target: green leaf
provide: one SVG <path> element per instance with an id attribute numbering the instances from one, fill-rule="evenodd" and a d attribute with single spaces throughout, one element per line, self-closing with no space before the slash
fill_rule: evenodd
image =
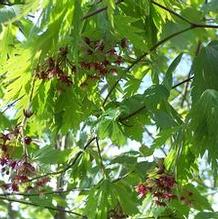
<path id="1" fill-rule="evenodd" d="M 126 138 L 124 134 L 122 126 L 116 121 L 120 114 L 120 111 L 116 109 L 111 109 L 102 114 L 101 118 L 99 120 L 97 128 L 98 132 L 98 134 L 101 139 L 110 138 L 113 143 L 119 145 L 124 145 L 126 142 Z"/>
<path id="2" fill-rule="evenodd" d="M 169 89 L 170 91 L 172 87 L 173 77 L 172 75 L 174 71 L 175 71 L 177 67 L 180 62 L 183 55 L 183 53 L 180 54 L 173 60 L 168 69 L 166 73 L 165 77 L 163 81 L 163 85 Z"/>
<path id="3" fill-rule="evenodd" d="M 136 193 L 134 192 L 129 191 L 130 188 L 129 188 L 125 185 L 121 183 L 117 183 L 119 184 L 114 185 L 114 189 L 116 193 L 117 197 L 124 212 L 128 215 L 134 215 L 138 213 L 139 212 L 137 206 L 137 202 L 138 202 Z"/>
<path id="4" fill-rule="evenodd" d="M 173 210 L 176 214 L 176 217 L 177 215 L 179 219 L 180 217 L 180 216 L 185 216 L 186 218 L 189 214 L 190 209 L 189 206 L 188 207 L 185 203 L 184 205 L 180 200 L 172 200 L 170 203 L 169 208 Z M 185 217 L 182 217 L 183 218 Z"/>
<path id="5" fill-rule="evenodd" d="M 214 174 L 217 175 L 218 155 L 218 131 L 216 127 L 218 126 L 218 91 L 216 90 L 209 89 L 204 91 L 202 95 L 194 105 L 190 114 L 190 128 L 193 133 L 193 142 L 195 146 L 193 149 L 196 154 L 200 154 L 202 156 L 208 150 L 208 160 L 212 165 L 214 169 Z"/>
<path id="6" fill-rule="evenodd" d="M 105 0 L 107 8 L 107 11 L 110 23 L 111 23 L 112 28 L 114 28 L 114 16 L 115 4 L 115 0 Z"/>
<path id="7" fill-rule="evenodd" d="M 141 155 L 147 156 L 151 156 L 153 153 L 154 151 L 155 150 L 144 145 L 142 145 L 139 150 L 141 150 L 139 151 L 143 154 Z"/>
<path id="8" fill-rule="evenodd" d="M 150 13 L 150 4 L 148 0 L 138 0 L 136 3 L 140 8 L 142 10 L 142 14 L 145 14 L 147 17 Z"/>
<path id="9" fill-rule="evenodd" d="M 72 149 L 67 149 L 63 150 L 63 151 L 52 148 L 52 147 L 53 146 L 50 145 L 46 146 L 37 151 L 34 155 L 36 160 L 37 160 L 45 164 L 60 164 L 64 163 L 68 160 L 71 150 Z"/>
<path id="10" fill-rule="evenodd" d="M 200 191 L 191 184 L 186 184 L 188 185 L 183 186 L 183 192 L 185 197 L 186 194 L 191 192 L 192 195 L 190 196 L 189 194 L 188 200 L 190 200 L 192 204 L 192 208 L 196 209 L 200 211 L 207 210 L 212 210 L 211 205 L 207 199 L 204 195 L 200 193 Z"/>
<path id="11" fill-rule="evenodd" d="M 87 216 L 88 214 L 90 219 L 107 219 L 109 210 L 116 206 L 117 202 L 116 198 L 113 193 L 113 184 L 107 180 L 104 180 L 99 186 L 98 188 L 94 188 L 90 191 L 88 195 L 88 200 L 85 209 L 85 213 Z"/>
<path id="12" fill-rule="evenodd" d="M 218 90 L 218 85 L 217 80 L 218 82 L 218 77 L 217 73 L 218 69 L 217 65 L 216 65 L 218 57 L 218 41 L 213 41 L 207 45 L 207 47 L 202 48 L 200 53 L 195 59 L 193 63 L 192 69 L 192 73 L 194 74 L 193 86 L 192 91 L 192 96 L 193 104 L 197 101 L 205 90 L 210 89 Z"/>
<path id="13" fill-rule="evenodd" d="M 218 212 L 199 212 L 195 217 L 195 219 L 206 219 L 204 218 L 211 219 L 218 219 Z"/>
<path id="14" fill-rule="evenodd" d="M 160 147 L 166 143 L 167 141 L 177 129 L 175 128 L 173 128 L 169 129 L 161 130 L 160 133 L 159 132 L 153 143 L 152 147 L 156 148 Z"/>
<path id="15" fill-rule="evenodd" d="M 122 38 L 126 38 L 125 37 L 138 49 L 147 49 L 147 47 L 145 43 L 144 42 L 143 38 L 140 33 L 143 31 L 131 24 L 137 20 L 137 19 L 130 17 L 129 17 L 122 15 L 115 15 L 114 18 L 114 25 L 116 30 Z M 131 31 L 128 30 L 131 29 Z"/>
<path id="16" fill-rule="evenodd" d="M 168 98 L 169 96 L 169 92 L 166 88 L 165 86 L 161 85 L 154 85 L 149 88 L 144 92 L 145 104 L 145 105 L 151 109 L 156 109 L 157 105 Z"/>

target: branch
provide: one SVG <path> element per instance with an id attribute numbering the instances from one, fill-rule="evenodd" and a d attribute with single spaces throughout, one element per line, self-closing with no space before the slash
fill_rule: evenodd
<path id="1" fill-rule="evenodd" d="M 61 210 L 55 207 L 43 205 L 41 205 L 34 203 L 29 202 L 21 200 L 8 198 L 0 196 L 0 199 L 6 201 L 10 202 L 14 202 L 18 203 L 32 206 L 39 207 L 55 211 L 61 211 L 69 214 L 73 214 L 83 218 L 87 218 L 85 216 L 80 214 L 73 211 L 67 210 Z"/>
<path id="2" fill-rule="evenodd" d="M 146 106 L 143 106 L 141 107 L 135 111 L 124 117 L 119 118 L 119 122 L 123 122 L 123 121 L 128 119 L 137 114 L 143 110 L 146 109 Z"/>
<path id="3" fill-rule="evenodd" d="M 124 122 L 122 121 L 126 120 L 139 113 L 146 108 L 145 104 L 144 106 L 142 106 L 138 109 L 135 111 L 134 111 L 128 115 L 124 117 L 122 117 L 118 120 L 121 122 Z M 188 82 L 194 78 L 194 76 L 192 76 L 180 82 L 172 87 L 171 89 L 174 89 L 183 84 L 187 82 Z"/>
<path id="4" fill-rule="evenodd" d="M 107 10 L 108 7 L 106 5 L 105 7 L 99 8 L 98 9 L 94 11 L 89 13 L 82 17 L 82 20 L 84 20 L 96 15 L 97 14 L 98 14 L 106 10 Z M 118 0 L 115 4 L 117 5 L 125 1 L 123 0 Z"/>
<path id="5" fill-rule="evenodd" d="M 13 106 L 20 100 L 24 97 L 24 95 L 18 98 L 12 102 L 6 105 L 4 110 L 1 111 L 1 114 L 5 113 L 7 110 Z"/>
<path id="6" fill-rule="evenodd" d="M 28 182 L 34 181 L 41 178 L 47 177 L 53 175 L 57 175 L 61 174 L 65 172 L 74 166 L 77 161 L 83 153 L 87 148 L 96 138 L 97 137 L 92 137 L 94 138 L 91 138 L 85 146 L 84 145 L 83 151 L 79 151 L 75 157 L 72 161 L 72 162 L 67 165 L 64 169 L 58 171 L 52 172 L 47 173 L 43 175 L 37 176 L 27 181 L 30 181 Z"/>
<path id="7" fill-rule="evenodd" d="M 172 89 L 174 89 L 179 86 L 187 82 L 188 82 L 194 78 L 194 76 L 192 76 L 180 82 L 172 87 Z"/>
<path id="8" fill-rule="evenodd" d="M 8 193 L 1 193 L 0 196 L 22 196 L 26 197 L 37 196 L 43 196 L 47 195 L 58 194 L 69 193 L 73 191 L 89 191 L 89 188 L 73 188 L 71 189 L 65 190 L 61 190 L 46 192 L 42 192 L 30 193 L 24 192 L 26 193 L 14 193 L 16 192 Z"/>
<path id="9" fill-rule="evenodd" d="M 174 33 L 161 40 L 141 56 L 134 61 L 120 76 L 111 88 L 108 93 L 105 99 L 104 100 L 102 105 L 104 106 L 106 103 L 111 94 L 125 74 L 131 70 L 137 64 L 149 54 L 158 48 L 158 47 L 166 42 L 172 38 L 178 35 L 194 28 L 196 28 L 192 26 L 190 26 L 184 29 Z"/>
<path id="10" fill-rule="evenodd" d="M 123 72 L 111 88 L 108 93 L 102 104 L 104 106 L 106 103 L 111 94 L 125 74 L 129 71 L 144 58 L 150 53 L 166 42 L 172 38 L 185 32 L 196 28 L 207 28 L 218 29 L 218 25 L 200 24 L 195 23 L 191 21 L 172 10 L 154 1 L 151 1 L 152 3 L 170 13 L 176 16 L 182 20 L 190 24 L 190 26 L 180 31 L 176 32 L 161 40 L 156 44 L 152 47 L 134 62 Z"/>
<path id="11" fill-rule="evenodd" d="M 195 28 L 212 28 L 217 29 L 218 27 L 218 25 L 201 24 L 199 23 L 200 24 L 191 21 L 185 17 L 177 13 L 173 10 L 162 5 L 152 0 L 151 1 L 151 3 L 157 6 L 170 13 L 171 14 L 175 15 L 176 16 L 182 20 L 189 24 Z"/>
<path id="12" fill-rule="evenodd" d="M 23 153 L 24 157 L 28 158 L 28 147 L 25 142 L 24 140 L 25 134 L 25 132 L 24 131 L 27 124 L 28 118 L 25 114 L 21 124 L 21 137 L 23 141 Z M 32 82 L 32 84 L 29 97 L 27 109 L 25 110 L 30 111 L 31 111 L 33 97 L 34 89 L 35 89 L 36 75 L 34 75 Z"/>
<path id="13" fill-rule="evenodd" d="M 165 10 L 166 11 L 167 11 L 171 14 L 175 15 L 176 16 L 182 20 L 188 23 L 189 24 L 193 24 L 190 20 L 177 13 L 173 10 L 162 5 L 152 0 L 151 1 L 151 3 Z"/>
<path id="14" fill-rule="evenodd" d="M 0 5 L 7 6 L 13 6 L 15 4 L 1 2 Z"/>

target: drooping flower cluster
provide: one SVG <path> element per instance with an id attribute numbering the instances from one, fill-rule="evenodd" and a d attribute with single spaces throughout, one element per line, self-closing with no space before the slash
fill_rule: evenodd
<path id="1" fill-rule="evenodd" d="M 103 77 L 104 77 L 110 73 L 113 75 L 117 75 L 117 67 L 119 67 L 124 61 L 122 56 L 121 55 L 123 50 L 128 48 L 128 40 L 125 38 L 123 39 L 118 43 L 112 47 L 108 47 L 104 41 L 102 40 L 91 40 L 90 38 L 86 37 L 84 38 L 85 46 L 85 55 L 86 53 L 85 59 L 80 62 L 80 66 L 83 70 L 92 72 L 88 75 L 87 79 L 83 84 L 83 85 L 87 85 L 88 81 L 91 80 L 99 80 Z"/>
<path id="2" fill-rule="evenodd" d="M 135 189 L 137 193 L 138 193 L 140 198 L 147 197 L 145 196 L 149 193 L 152 195 L 153 199 L 158 206 L 166 206 L 167 202 L 177 197 L 173 192 L 173 190 L 176 184 L 175 178 L 171 175 L 169 175 L 165 173 L 164 173 L 155 178 L 148 178 L 145 183 L 140 183 L 142 184 L 137 185 Z"/>
<path id="3" fill-rule="evenodd" d="M 63 83 L 68 86 L 73 85 L 73 80 L 75 73 L 80 72 L 85 72 L 86 77 L 85 81 L 82 82 L 81 86 L 86 86 L 90 80 L 92 81 L 99 80 L 104 77 L 110 73 L 113 75 L 117 73 L 117 69 L 124 61 L 121 55 L 123 51 L 128 49 L 129 44 L 127 39 L 125 38 L 120 41 L 113 46 L 109 46 L 102 40 L 92 40 L 86 36 L 84 39 L 84 49 L 80 49 L 80 55 L 79 60 L 76 64 L 71 61 L 68 54 L 68 48 L 64 47 L 60 48 L 57 55 L 50 56 L 41 64 L 37 67 L 36 72 L 36 77 L 41 80 L 46 81 L 53 79 L 57 79 L 58 81 Z"/>
<path id="4" fill-rule="evenodd" d="M 50 57 L 40 66 L 38 66 L 37 73 L 36 75 L 39 79 L 44 80 L 49 80 L 55 78 L 59 81 L 69 86 L 72 84 L 72 80 L 70 76 L 64 70 L 68 64 L 70 65 L 67 58 L 68 50 L 67 48 L 60 48 L 58 53 L 57 57 Z"/>
<path id="5" fill-rule="evenodd" d="M 32 164 L 30 160 L 26 155 L 24 157 L 23 155 L 21 159 L 15 159 L 10 156 L 11 151 L 8 149 L 10 148 L 13 141 L 17 139 L 20 133 L 21 129 L 22 128 L 18 126 L 13 129 L 13 130 L 2 133 L 1 132 L 0 140 L 1 138 L 0 168 L 1 174 L 4 178 L 5 182 L 0 185 L 1 188 L 8 191 L 18 192 L 21 186 L 27 190 L 34 187 L 35 188 L 41 187 L 45 185 L 48 181 L 48 178 L 44 178 L 40 179 L 33 184 L 30 180 L 30 178 L 34 177 L 37 172 L 36 167 Z M 29 145 L 32 141 L 31 137 L 27 136 L 22 140 L 25 144 Z"/>

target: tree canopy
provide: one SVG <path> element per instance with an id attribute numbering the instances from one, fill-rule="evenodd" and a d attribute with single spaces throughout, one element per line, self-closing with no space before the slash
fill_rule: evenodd
<path id="1" fill-rule="evenodd" d="M 0 0 L 0 188 L 0 218 L 23 218 L 41 219 L 46 218 L 62 219 L 73 218 L 102 219 L 141 218 L 172 218 L 179 219 L 192 218 L 197 219 L 218 218 L 217 182 L 218 154 L 218 45 L 217 37 L 218 21 L 218 0 L 78 0 Z"/>

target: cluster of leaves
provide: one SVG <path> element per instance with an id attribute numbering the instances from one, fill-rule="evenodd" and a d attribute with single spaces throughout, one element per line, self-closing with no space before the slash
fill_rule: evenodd
<path id="1" fill-rule="evenodd" d="M 12 1 L 0 1 L 0 106 L 1 156 L 0 160 L 2 192 L 0 196 L 1 212 L 10 215 L 15 214 L 12 203 L 16 202 L 35 207 L 25 209 L 25 214 L 16 213 L 15 218 L 25 218 L 26 213 L 29 218 L 88 218 L 92 219 L 164 217 L 173 218 L 217 218 L 216 209 L 211 207 L 214 200 L 209 194 L 217 191 L 218 145 L 218 78 L 217 74 L 218 44 L 216 40 L 218 26 L 217 1 L 190 0 L 185 2 L 170 0 L 103 0 L 97 1 L 77 0 Z M 155 169 L 159 157 L 164 158 L 164 169 Z M 47 186 L 48 177 L 52 178 L 51 187 Z M 39 142 L 33 145 L 34 135 Z M 192 66 L 189 72 L 187 61 Z M 214 182 L 209 185 L 204 184 L 209 181 Z M 137 198 L 138 192 L 143 199 Z M 23 199 L 17 198 L 18 193 Z"/>

